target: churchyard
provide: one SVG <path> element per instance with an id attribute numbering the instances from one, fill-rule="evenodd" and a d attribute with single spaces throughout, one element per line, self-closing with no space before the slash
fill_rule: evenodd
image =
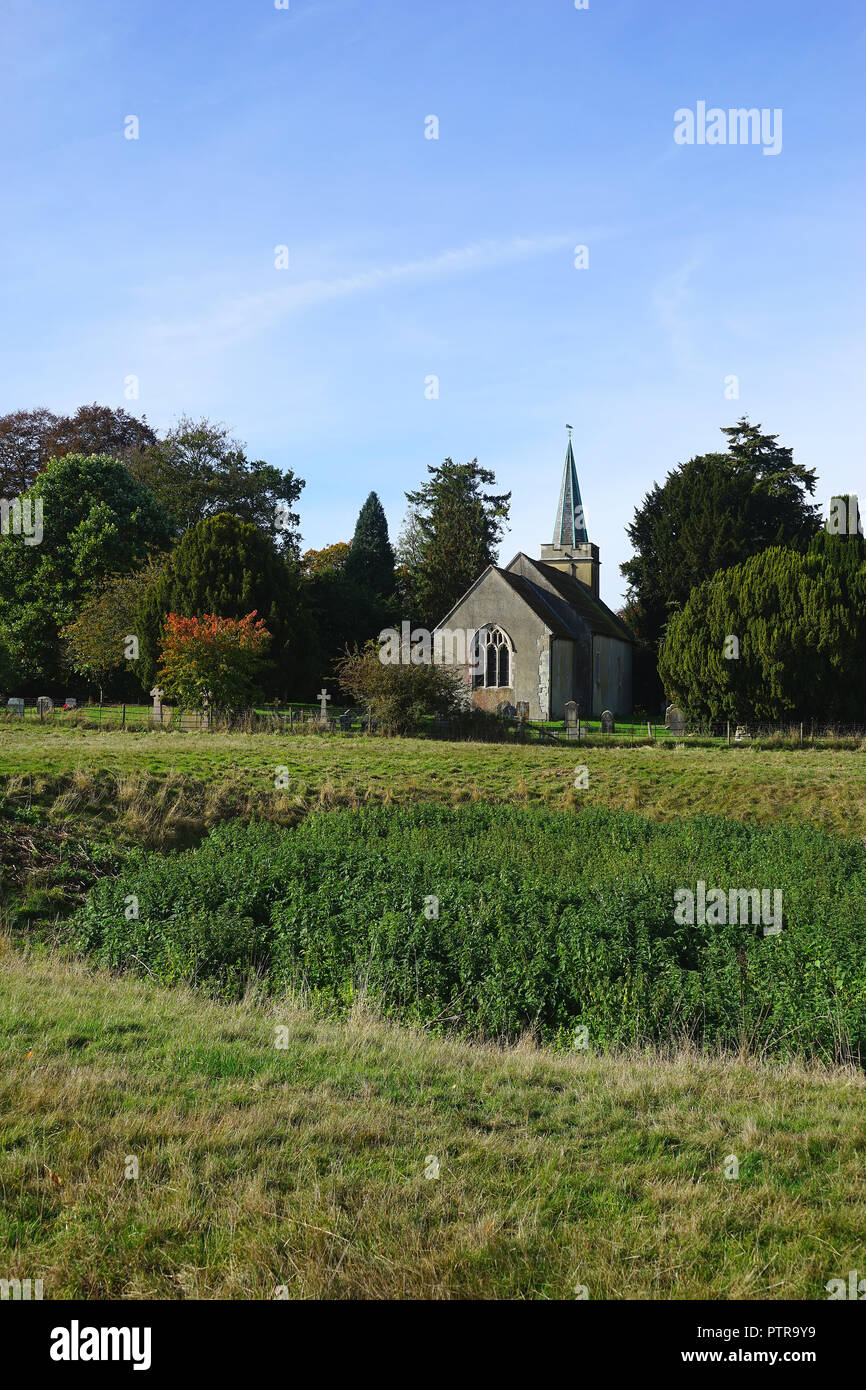
<path id="1" fill-rule="evenodd" d="M 334 732 L 258 733 L 118 728 L 6 719 L 0 732 L 0 860 L 3 866 L 2 1006 L 4 1186 L 0 1219 L 9 1277 L 40 1271 L 47 1297 L 287 1297 L 824 1298 L 826 1282 L 858 1267 L 866 1214 L 864 1080 L 858 1058 L 866 1007 L 861 905 L 866 891 L 866 802 L 860 741 L 799 747 L 695 745 L 676 737 L 631 746 L 480 743 Z M 675 926 L 675 893 L 701 883 L 782 891 L 783 931 L 774 937 L 747 926 Z"/>

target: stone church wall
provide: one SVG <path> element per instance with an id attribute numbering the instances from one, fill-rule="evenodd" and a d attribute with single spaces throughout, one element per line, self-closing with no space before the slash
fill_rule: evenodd
<path id="1" fill-rule="evenodd" d="M 618 716 L 631 715 L 632 648 L 630 643 L 595 633 L 593 637 L 593 671 L 592 716 L 597 719 L 606 708 Z"/>
<path id="2" fill-rule="evenodd" d="M 490 571 L 448 616 L 447 628 L 477 630 L 489 623 L 496 623 L 506 632 L 513 646 L 511 686 L 475 690 L 473 700 L 480 707 L 494 712 L 500 703 L 528 702 L 530 709 L 530 718 L 536 720 L 549 718 L 550 662 L 548 637 L 540 621 L 528 606 L 495 571 Z"/>

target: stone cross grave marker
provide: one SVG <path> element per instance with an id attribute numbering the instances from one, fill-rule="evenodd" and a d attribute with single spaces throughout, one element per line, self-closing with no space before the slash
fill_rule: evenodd
<path id="1" fill-rule="evenodd" d="M 158 686 L 154 686 L 150 692 L 153 702 L 152 719 L 154 723 L 161 724 L 163 719 L 162 710 L 162 702 L 164 691 Z"/>
<path id="2" fill-rule="evenodd" d="M 605 734 L 613 734 L 615 729 L 614 714 L 609 710 L 603 710 L 601 717 L 602 732 Z"/>
<path id="3" fill-rule="evenodd" d="M 332 698 L 323 686 L 323 689 L 319 692 L 317 697 L 320 701 L 320 711 L 319 722 L 322 724 L 328 724 L 328 719 L 327 702 Z"/>
<path id="4" fill-rule="evenodd" d="M 681 709 L 672 703 L 667 708 L 665 712 L 665 727 L 673 734 L 683 734 L 685 731 L 685 717 Z"/>

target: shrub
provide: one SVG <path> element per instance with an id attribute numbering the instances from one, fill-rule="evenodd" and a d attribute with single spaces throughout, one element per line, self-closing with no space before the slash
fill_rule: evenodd
<path id="1" fill-rule="evenodd" d="M 696 719 L 753 721 L 797 718 L 858 722 L 866 700 L 866 677 L 862 655 L 866 639 L 866 548 L 858 536 L 832 538 L 818 537 L 805 555 L 783 547 L 773 547 L 740 565 L 719 572 L 693 590 L 682 610 L 671 618 L 659 653 L 659 672 L 667 691 Z M 738 654 L 732 657 L 728 637 L 738 639 Z"/>
<path id="2" fill-rule="evenodd" d="M 466 686 L 460 669 L 427 661 L 393 663 L 380 661 L 380 648 L 374 640 L 363 648 L 346 652 L 336 667 L 340 687 L 375 719 L 385 734 L 405 734 L 417 729 L 426 714 L 453 715 L 463 710 L 467 702 Z"/>

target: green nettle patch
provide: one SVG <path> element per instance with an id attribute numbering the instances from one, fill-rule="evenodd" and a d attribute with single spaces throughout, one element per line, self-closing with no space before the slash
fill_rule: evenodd
<path id="1" fill-rule="evenodd" d="M 573 1047 L 585 1035 L 589 1048 L 690 1038 L 701 1046 L 840 1059 L 866 1051 L 866 947 L 862 906 L 866 897 L 866 848 L 802 826 L 765 828 L 709 817 L 659 824 L 632 813 L 590 809 L 578 814 L 478 804 L 453 810 L 433 805 L 313 814 L 293 829 L 233 822 L 219 827 L 195 850 L 167 856 L 135 850 L 118 878 L 97 882 L 71 925 L 77 945 L 105 965 L 145 972 L 161 982 L 190 982 L 236 997 L 256 975 L 270 991 L 294 991 L 328 1011 L 344 1011 L 361 996 L 403 1021 L 507 1040 L 531 1029 L 540 1040 Z M 675 893 L 701 882 L 724 888 L 782 891 L 782 931 L 769 936 L 749 921 L 677 923 Z"/>

